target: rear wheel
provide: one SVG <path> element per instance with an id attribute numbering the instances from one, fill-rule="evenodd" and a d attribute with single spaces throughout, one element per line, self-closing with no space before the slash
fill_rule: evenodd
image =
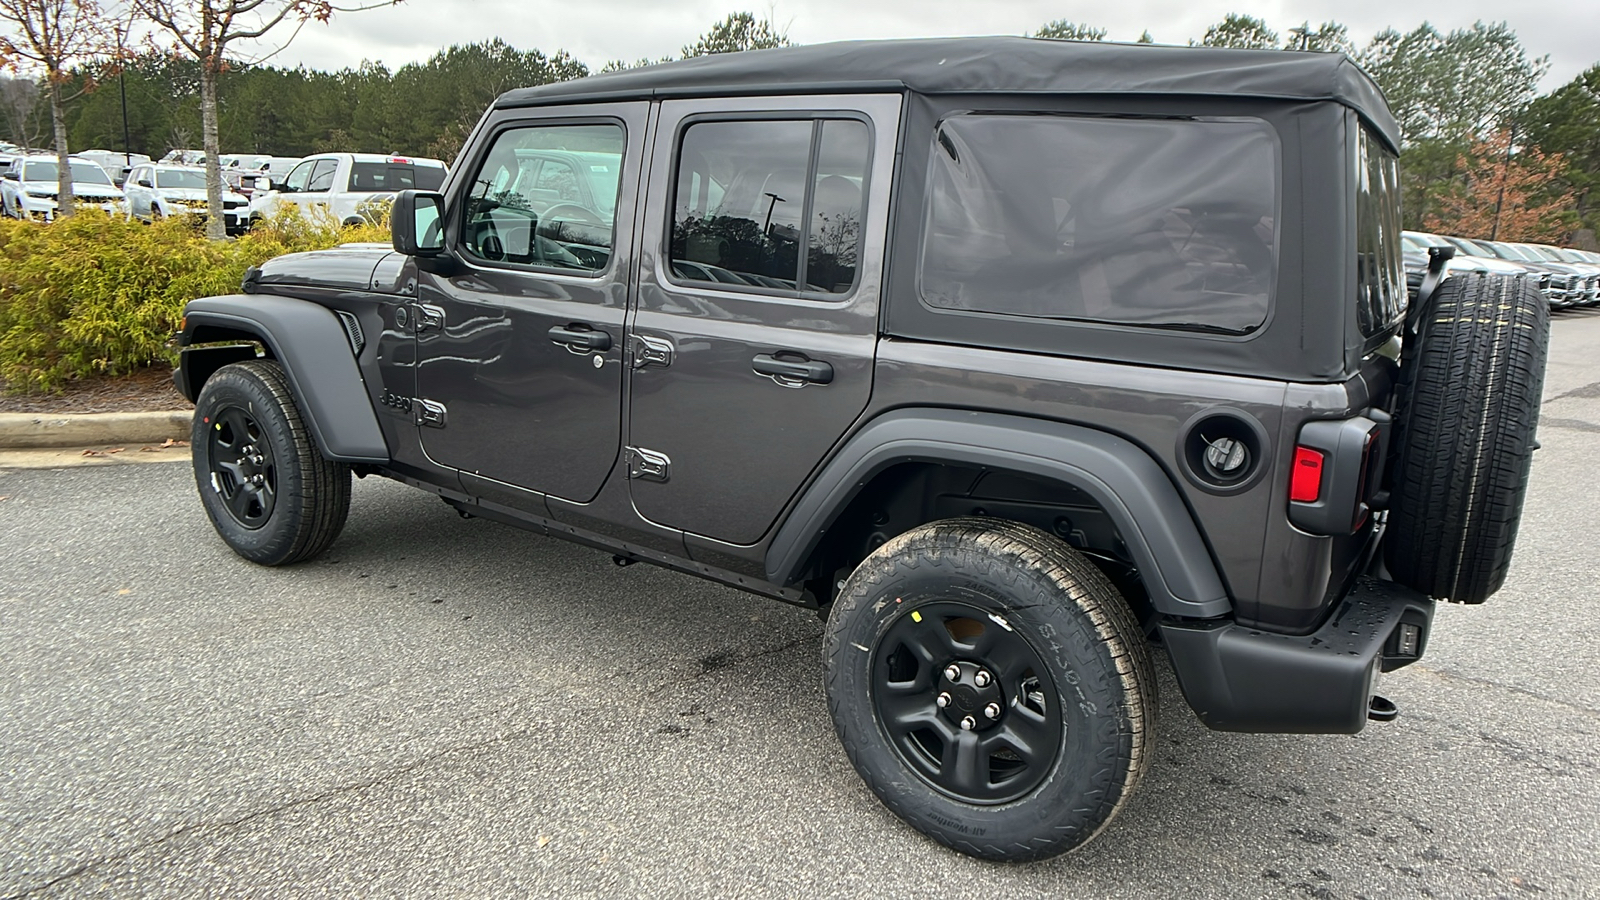
<path id="1" fill-rule="evenodd" d="M 1398 581 L 1432 597 L 1479 604 L 1500 587 L 1508 570 L 1517 533 L 1535 442 L 1549 330 L 1549 304 L 1531 281 L 1480 273 L 1460 273 L 1443 282 L 1413 360 L 1409 360 L 1397 415 L 1399 427 L 1388 528 L 1384 542 L 1386 566 Z"/>
<path id="2" fill-rule="evenodd" d="M 204 507 L 218 534 L 239 556 L 264 565 L 283 565 L 311 558 L 327 550 L 344 525 L 350 503 L 350 471 L 347 465 L 328 461 L 319 454 L 294 403 L 282 367 L 274 360 L 254 360 L 221 367 L 205 384 L 196 403 L 191 435 L 195 478 Z"/>
<path id="3" fill-rule="evenodd" d="M 878 548 L 848 579 L 830 615 L 824 647 L 828 696 L 837 732 L 859 774 L 890 809 L 919 831 L 963 853 L 994 860 L 1034 860 L 1066 852 L 1093 838 L 1125 803 L 1147 766 L 1152 749 L 1155 685 L 1148 647 L 1125 601 L 1092 563 L 1060 540 L 1028 526 L 990 519 L 951 519 L 916 528 Z"/>

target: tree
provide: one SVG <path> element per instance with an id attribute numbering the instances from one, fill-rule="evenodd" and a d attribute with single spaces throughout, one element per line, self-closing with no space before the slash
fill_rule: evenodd
<path id="1" fill-rule="evenodd" d="M 1354 56 L 1356 51 L 1345 26 L 1335 22 L 1324 22 L 1315 29 L 1310 28 L 1309 21 L 1304 21 L 1301 25 L 1290 28 L 1282 49 L 1303 51 L 1341 53 Z"/>
<path id="2" fill-rule="evenodd" d="M 72 68 L 102 63 L 117 44 L 112 18 L 93 0 L 0 0 L 0 26 L 7 30 L 0 34 L 0 64 L 13 70 L 32 69 L 41 72 L 51 114 L 53 145 L 58 161 L 58 215 L 72 216 L 74 204 L 65 104 L 93 87 L 92 79 L 74 92 L 64 91 L 64 85 L 72 79 Z"/>
<path id="3" fill-rule="evenodd" d="M 43 142 L 44 127 L 40 119 L 40 92 L 38 83 L 32 79 L 0 76 L 0 127 L 8 140 L 25 147 L 36 146 Z"/>
<path id="4" fill-rule="evenodd" d="M 1390 28 L 1376 35 L 1359 60 L 1383 90 L 1408 142 L 1429 137 L 1462 142 L 1485 137 L 1508 125 L 1535 95 L 1536 84 L 1548 69 L 1548 57 L 1529 58 L 1516 35 L 1505 23 L 1486 25 L 1480 21 L 1468 29 L 1457 29 L 1444 36 L 1427 22 L 1403 36 Z"/>
<path id="5" fill-rule="evenodd" d="M 1077 41 L 1103 41 L 1109 32 L 1105 29 L 1074 23 L 1066 19 L 1056 19 L 1040 27 L 1031 37 Z"/>
<path id="6" fill-rule="evenodd" d="M 305 23 L 314 20 L 325 23 L 338 11 L 353 11 L 387 5 L 399 0 L 385 0 L 351 8 L 336 7 L 331 0 L 132 0 L 138 13 L 162 30 L 171 41 L 175 51 L 200 62 L 200 102 L 208 200 L 207 235 L 218 240 L 225 236 L 221 174 L 219 162 L 218 79 L 230 66 L 228 55 L 231 45 L 264 39 L 287 21 L 296 27 L 278 48 L 285 46 Z"/>
<path id="7" fill-rule="evenodd" d="M 1456 166 L 1465 174 L 1439 197 L 1438 212 L 1425 220 L 1430 231 L 1495 240 L 1551 242 L 1563 240 L 1570 228 L 1571 193 L 1561 184 L 1566 162 L 1560 154 L 1547 155 L 1536 148 L 1514 146 L 1512 129 L 1505 129 L 1485 140 L 1473 142 L 1470 152 L 1461 154 Z"/>
<path id="8" fill-rule="evenodd" d="M 1600 229 L 1600 64 L 1596 64 L 1553 92 L 1532 102 L 1522 118 L 1529 143 L 1546 153 L 1560 153 L 1568 163 L 1564 181 L 1574 194 L 1574 207 L 1584 227 L 1592 231 Z"/>
<path id="9" fill-rule="evenodd" d="M 728 15 L 722 22 L 716 24 L 695 43 L 682 48 L 682 58 L 688 58 L 706 55 L 791 46 L 785 30 L 779 30 L 769 18 L 758 19 L 750 12 L 739 12 Z"/>
<path id="10" fill-rule="evenodd" d="M 1279 42 L 1278 34 L 1270 29 L 1263 20 L 1244 14 L 1228 13 L 1223 21 L 1209 27 L 1199 44 L 1203 46 L 1248 49 L 1277 49 Z"/>

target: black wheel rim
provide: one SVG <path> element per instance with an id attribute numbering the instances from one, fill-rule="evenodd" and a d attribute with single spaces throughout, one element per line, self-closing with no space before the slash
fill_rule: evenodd
<path id="1" fill-rule="evenodd" d="M 208 457 L 212 485 L 229 515 L 240 525 L 249 529 L 259 529 L 271 518 L 277 494 L 276 467 L 271 447 L 258 422 L 250 412 L 236 405 L 216 410 L 209 421 Z"/>
<path id="2" fill-rule="evenodd" d="M 1041 657 L 1004 617 L 965 603 L 941 600 L 905 610 L 880 639 L 873 655 L 873 706 L 880 724 L 902 761 L 928 784 L 957 800 L 976 805 L 1006 804 L 1031 792 L 1046 778 L 1061 750 L 1063 731 L 1058 695 Z"/>

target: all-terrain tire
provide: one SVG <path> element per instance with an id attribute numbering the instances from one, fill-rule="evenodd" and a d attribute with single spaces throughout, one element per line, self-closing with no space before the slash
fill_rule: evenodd
<path id="1" fill-rule="evenodd" d="M 1002 520 L 965 518 L 934 522 L 904 533 L 877 549 L 848 578 L 830 613 L 824 640 L 825 680 L 832 718 L 844 748 L 861 777 L 891 811 L 936 841 L 971 856 L 1004 861 L 1038 860 L 1072 850 L 1096 836 L 1128 800 L 1154 753 L 1155 680 L 1147 642 L 1127 603 L 1094 564 L 1062 541 L 1035 528 Z M 1004 706 L 998 721 L 986 721 L 985 707 L 949 693 L 977 687 L 976 671 L 990 666 Z M 945 778 L 947 768 L 960 760 L 959 741 L 1000 749 L 973 771 L 988 773 L 964 782 Z M 1031 680 L 1007 676 L 1021 667 L 989 662 L 977 647 L 1002 643 L 1040 663 Z M 1005 730 L 1014 723 L 1037 746 L 1018 763 L 1006 761 Z M 925 727 L 910 733 L 903 717 L 883 712 L 888 700 L 905 705 Z M 958 705 L 983 722 L 976 731 L 954 723 Z M 965 681 L 950 686 L 948 666 L 961 667 Z M 1016 789 L 994 778 L 1012 766 Z M 975 791 L 951 789 L 950 783 L 979 785 Z M 1014 718 L 1025 701 L 1029 704 L 1026 721 Z M 906 647 L 945 648 L 919 653 Z"/>
<path id="2" fill-rule="evenodd" d="M 194 474 L 203 505 L 218 534 L 240 556 L 263 565 L 278 566 L 310 559 L 324 552 L 338 536 L 347 518 L 351 494 L 350 468 L 346 464 L 328 461 L 318 451 L 292 396 L 282 365 L 273 360 L 259 359 L 224 366 L 207 380 L 197 400 L 191 433 Z M 256 502 L 238 493 L 242 490 L 254 491 Z M 240 484 L 260 476 L 260 485 Z M 237 459 L 248 456 L 242 469 Z"/>
<path id="3" fill-rule="evenodd" d="M 1397 581 L 1432 597 L 1464 603 L 1481 603 L 1501 587 L 1511 560 L 1534 451 L 1549 332 L 1549 305 L 1533 283 L 1524 278 L 1460 272 L 1443 281 L 1409 373 L 1402 372 L 1388 528 L 1384 543 L 1386 565 Z"/>

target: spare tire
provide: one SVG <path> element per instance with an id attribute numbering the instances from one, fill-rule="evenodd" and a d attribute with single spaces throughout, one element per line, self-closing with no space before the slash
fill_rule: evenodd
<path id="1" fill-rule="evenodd" d="M 1384 559 L 1395 580 L 1432 597 L 1464 603 L 1482 603 L 1502 585 L 1510 562 L 1527 485 L 1539 412 L 1549 330 L 1549 304 L 1530 279 L 1473 272 L 1453 274 L 1441 284 L 1414 348 L 1404 355 L 1396 414 L 1396 459 L 1391 471 L 1391 497 Z"/>

